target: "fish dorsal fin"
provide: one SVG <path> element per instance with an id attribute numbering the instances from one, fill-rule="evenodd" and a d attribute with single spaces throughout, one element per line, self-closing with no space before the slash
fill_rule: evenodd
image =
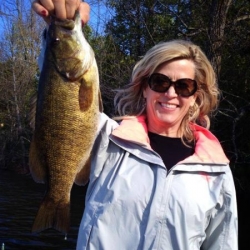
<path id="1" fill-rule="evenodd" d="M 102 98 L 100 88 L 99 91 L 98 95 L 99 101 L 99 111 L 102 112 L 103 112 L 103 108 L 104 110 L 103 105 Z"/>

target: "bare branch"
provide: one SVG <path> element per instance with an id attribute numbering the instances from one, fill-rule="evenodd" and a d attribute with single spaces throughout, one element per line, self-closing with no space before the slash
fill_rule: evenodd
<path id="1" fill-rule="evenodd" d="M 236 24 L 241 21 L 243 20 L 247 20 L 250 19 L 250 14 L 248 15 L 244 15 L 239 17 L 234 20 L 234 24 Z"/>
<path id="2" fill-rule="evenodd" d="M 11 15 L 1 11 L 0 9 L 0 16 L 13 16 Z"/>

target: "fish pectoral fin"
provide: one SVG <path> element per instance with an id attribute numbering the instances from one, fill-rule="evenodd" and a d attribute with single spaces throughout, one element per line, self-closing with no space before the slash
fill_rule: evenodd
<path id="1" fill-rule="evenodd" d="M 81 169 L 77 174 L 75 180 L 75 184 L 80 185 L 78 186 L 83 186 L 87 184 L 89 180 L 91 164 L 91 157 L 90 155 L 87 161 L 86 161 L 84 165 Z"/>
<path id="2" fill-rule="evenodd" d="M 30 147 L 29 156 L 29 166 L 30 172 L 34 180 L 35 181 L 39 183 L 45 183 L 46 177 L 46 171 L 44 167 L 40 155 L 39 157 L 39 152 L 37 148 L 35 139 L 34 134 L 33 136 Z"/>
<path id="3" fill-rule="evenodd" d="M 88 110 L 88 109 L 91 105 L 93 101 L 93 88 L 91 86 L 87 86 L 84 81 L 85 81 L 83 78 L 83 82 L 81 84 L 79 91 L 79 106 L 81 111 L 83 112 Z"/>

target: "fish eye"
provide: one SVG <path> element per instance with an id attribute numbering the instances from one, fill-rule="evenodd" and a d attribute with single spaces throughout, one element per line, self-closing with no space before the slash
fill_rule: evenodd
<path id="1" fill-rule="evenodd" d="M 52 40 L 52 44 L 58 44 L 60 42 L 60 38 L 57 37 Z"/>

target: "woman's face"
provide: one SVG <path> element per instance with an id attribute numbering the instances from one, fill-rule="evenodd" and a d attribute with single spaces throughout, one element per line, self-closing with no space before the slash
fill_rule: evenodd
<path id="1" fill-rule="evenodd" d="M 175 90 L 172 84 L 169 89 L 164 93 L 159 93 L 151 90 L 149 86 L 144 90 L 143 94 L 146 99 L 146 109 L 148 125 L 148 130 L 155 133 L 172 137 L 181 137 L 177 132 L 182 120 L 187 113 L 189 109 L 189 107 L 194 105 L 196 97 L 195 94 L 189 97 L 182 97 L 176 94 Z M 173 81 L 184 78 L 194 79 L 195 75 L 195 66 L 193 62 L 189 60 L 185 59 L 177 60 L 162 64 L 155 73 L 160 73 L 165 75 Z"/>

